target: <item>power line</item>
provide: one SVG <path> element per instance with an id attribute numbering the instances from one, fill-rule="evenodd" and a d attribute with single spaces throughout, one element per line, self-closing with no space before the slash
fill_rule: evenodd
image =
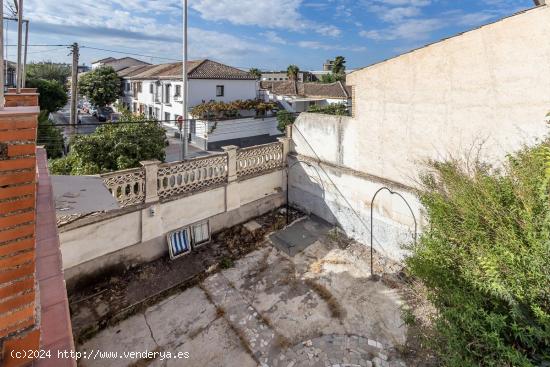
<path id="1" fill-rule="evenodd" d="M 115 53 L 129 55 L 144 57 L 158 59 L 162 59 L 166 60 L 173 61 L 181 62 L 181 60 L 174 59 L 155 56 L 151 55 L 147 55 L 143 54 L 126 52 L 113 50 L 99 48 L 88 46 L 81 46 L 81 49 L 85 48 L 87 49 L 96 50 Z"/>

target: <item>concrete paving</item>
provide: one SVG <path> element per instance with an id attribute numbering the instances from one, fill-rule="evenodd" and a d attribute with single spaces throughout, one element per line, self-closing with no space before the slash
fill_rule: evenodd
<path id="1" fill-rule="evenodd" d="M 293 243 L 305 237 L 309 246 L 291 257 L 270 244 L 235 262 L 235 266 L 209 277 L 198 287 L 192 288 L 150 307 L 146 311 L 101 332 L 83 345 L 79 346 L 79 351 L 102 350 L 130 351 L 146 349 L 189 353 L 189 358 L 184 360 L 158 358 L 148 361 L 140 361 L 140 365 L 163 366 L 336 366 L 405 366 L 396 348 L 405 342 L 405 333 L 400 310 L 402 303 L 397 292 L 378 282 L 369 281 L 368 247 L 354 243 L 343 244 L 315 220 L 306 220 L 284 233 L 287 242 Z M 82 366 L 130 366 L 136 360 L 110 360 L 85 361 Z M 338 314 L 333 313 L 336 306 L 342 311 Z"/>

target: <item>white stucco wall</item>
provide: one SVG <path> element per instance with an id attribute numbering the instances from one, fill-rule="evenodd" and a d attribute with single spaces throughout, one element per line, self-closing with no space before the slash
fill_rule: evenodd
<path id="1" fill-rule="evenodd" d="M 344 164 L 355 169 L 398 181 L 412 183 L 411 173 L 417 169 L 419 161 L 426 158 L 440 158 L 448 154 L 459 154 L 482 142 L 485 156 L 494 161 L 502 159 L 506 153 L 518 148 L 525 142 L 531 142 L 549 132 L 543 118 L 550 108 L 550 7 L 546 6 L 534 9 L 355 72 L 348 75 L 347 83 L 355 87 L 355 120 L 346 131 Z"/>
<path id="2" fill-rule="evenodd" d="M 212 224 L 211 231 L 217 231 L 223 228 L 224 219 L 219 215 L 233 211 L 266 198 L 278 196 L 285 188 L 283 172 L 279 170 L 245 180 L 233 183 L 229 191 L 230 186 L 220 187 L 171 201 L 153 204 L 149 207 L 103 220 L 94 221 L 90 224 L 60 231 L 60 238 L 64 269 L 70 269 L 85 263 L 89 263 L 106 255 L 117 253 L 138 244 L 160 239 L 160 242 L 165 243 L 163 238 L 168 232 L 217 216 L 216 222 Z M 98 261 L 97 266 L 87 266 L 88 270 L 100 268 L 102 261 Z M 229 217 L 226 222 L 233 224 Z M 251 213 L 257 213 L 253 210 L 247 211 Z M 250 218 L 240 218 L 245 221 Z M 155 214 L 151 215 L 151 209 Z"/>
<path id="3" fill-rule="evenodd" d="M 550 7 L 540 7 L 355 72 L 348 75 L 347 84 L 354 86 L 354 118 L 302 113 L 292 128 L 292 150 L 296 155 L 327 163 L 318 172 L 300 163 L 289 178 L 291 202 L 341 226 L 348 234 L 366 244 L 370 243 L 370 232 L 364 226 L 370 227 L 370 202 L 377 188 L 388 186 L 401 193 L 412 207 L 421 229 L 422 225 L 421 206 L 409 187 L 416 187 L 418 175 L 424 168 L 425 159 L 441 159 L 451 154 L 457 156 L 463 155 L 478 144 L 482 144 L 482 157 L 496 164 L 504 160 L 507 153 L 540 139 L 548 132 L 543 118 L 550 109 Z M 376 248 L 395 258 L 403 256 L 399 246 L 412 230 L 411 215 L 395 205 L 403 205 L 398 197 L 383 194 L 376 199 L 374 230 Z"/>
<path id="4" fill-rule="evenodd" d="M 262 118 L 243 118 L 232 120 L 220 121 L 216 123 L 214 121 L 209 122 L 210 127 L 208 131 L 212 131 L 207 137 L 209 142 L 215 142 L 252 136 L 265 135 L 281 135 L 281 132 L 277 128 L 278 123 L 276 117 Z M 212 128 L 216 124 L 216 129 Z M 197 129 L 198 134 L 201 129 Z"/>

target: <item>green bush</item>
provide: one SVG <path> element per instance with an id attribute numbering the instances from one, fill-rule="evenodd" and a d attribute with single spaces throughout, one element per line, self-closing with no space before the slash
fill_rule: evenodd
<path id="1" fill-rule="evenodd" d="M 157 123 L 148 121 L 143 117 L 133 117 L 125 113 L 119 122 L 101 126 L 93 133 L 89 135 L 77 135 L 71 140 L 69 153 L 66 157 L 50 162 L 50 169 L 53 174 L 68 175 L 88 175 L 139 167 L 141 161 L 157 159 L 161 161 L 165 160 L 165 149 L 167 142 L 165 130 Z"/>
<path id="2" fill-rule="evenodd" d="M 50 112 L 56 112 L 67 104 L 68 98 L 64 86 L 57 81 L 53 80 L 35 79 L 31 79 L 26 82 L 26 86 L 30 88 L 37 88 L 37 92 L 39 93 L 39 101 L 40 109 Z"/>
<path id="3" fill-rule="evenodd" d="M 278 129 L 279 130 L 284 133 L 288 125 L 292 125 L 295 121 L 296 119 L 295 115 L 290 112 L 283 110 L 279 111 L 278 111 L 277 115 Z"/>
<path id="4" fill-rule="evenodd" d="M 438 353 L 444 364 L 448 366 L 536 366 L 550 359 L 550 197 L 549 193 L 550 171 L 550 142 L 531 148 L 527 148 L 509 157 L 505 167 L 498 170 L 479 162 L 464 164 L 456 160 L 429 163 L 430 173 L 422 177 L 421 201 L 427 211 L 429 223 L 418 244 L 412 248 L 412 255 L 406 260 L 409 271 L 427 286 L 429 299 L 438 311 L 433 324 L 438 340 L 431 340 L 431 345 Z"/>
<path id="5" fill-rule="evenodd" d="M 309 106 L 308 112 L 313 113 L 319 113 L 323 114 L 334 115 L 349 116 L 349 110 L 348 106 L 342 103 L 338 103 L 340 104 L 331 104 L 323 106 L 314 105 L 310 107 Z"/>
<path id="6" fill-rule="evenodd" d="M 61 130 L 55 126 L 54 122 L 48 119 L 48 115 L 47 111 L 42 111 L 39 116 L 38 119 L 37 144 L 45 147 L 47 154 L 47 158 L 58 158 L 62 156 L 64 151 L 64 138 Z"/>

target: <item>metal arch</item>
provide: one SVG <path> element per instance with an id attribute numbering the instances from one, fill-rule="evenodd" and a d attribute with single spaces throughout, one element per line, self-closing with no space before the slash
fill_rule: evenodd
<path id="1" fill-rule="evenodd" d="M 290 170 L 296 165 L 300 163 L 303 163 L 312 168 L 314 168 L 319 178 L 319 181 L 323 189 L 323 195 L 324 197 L 324 192 L 325 190 L 321 177 L 317 168 L 310 162 L 297 159 L 296 160 L 296 161 L 291 164 L 292 165 L 287 166 L 285 171 L 286 173 L 286 223 L 288 226 L 290 220 L 289 211 L 289 178 Z"/>
<path id="2" fill-rule="evenodd" d="M 376 198 L 379 193 L 385 190 L 387 190 L 390 194 L 399 196 L 405 203 L 409 209 L 413 218 L 414 222 L 414 242 L 416 246 L 417 240 L 417 221 L 414 213 L 411 207 L 406 199 L 398 192 L 394 191 L 387 187 L 383 187 L 378 189 L 374 195 L 371 201 L 370 214 L 370 243 L 371 247 L 370 252 L 371 274 L 371 278 L 374 279 L 373 254 L 373 249 L 374 245 L 373 240 L 373 217 L 374 207 L 373 205 Z"/>

